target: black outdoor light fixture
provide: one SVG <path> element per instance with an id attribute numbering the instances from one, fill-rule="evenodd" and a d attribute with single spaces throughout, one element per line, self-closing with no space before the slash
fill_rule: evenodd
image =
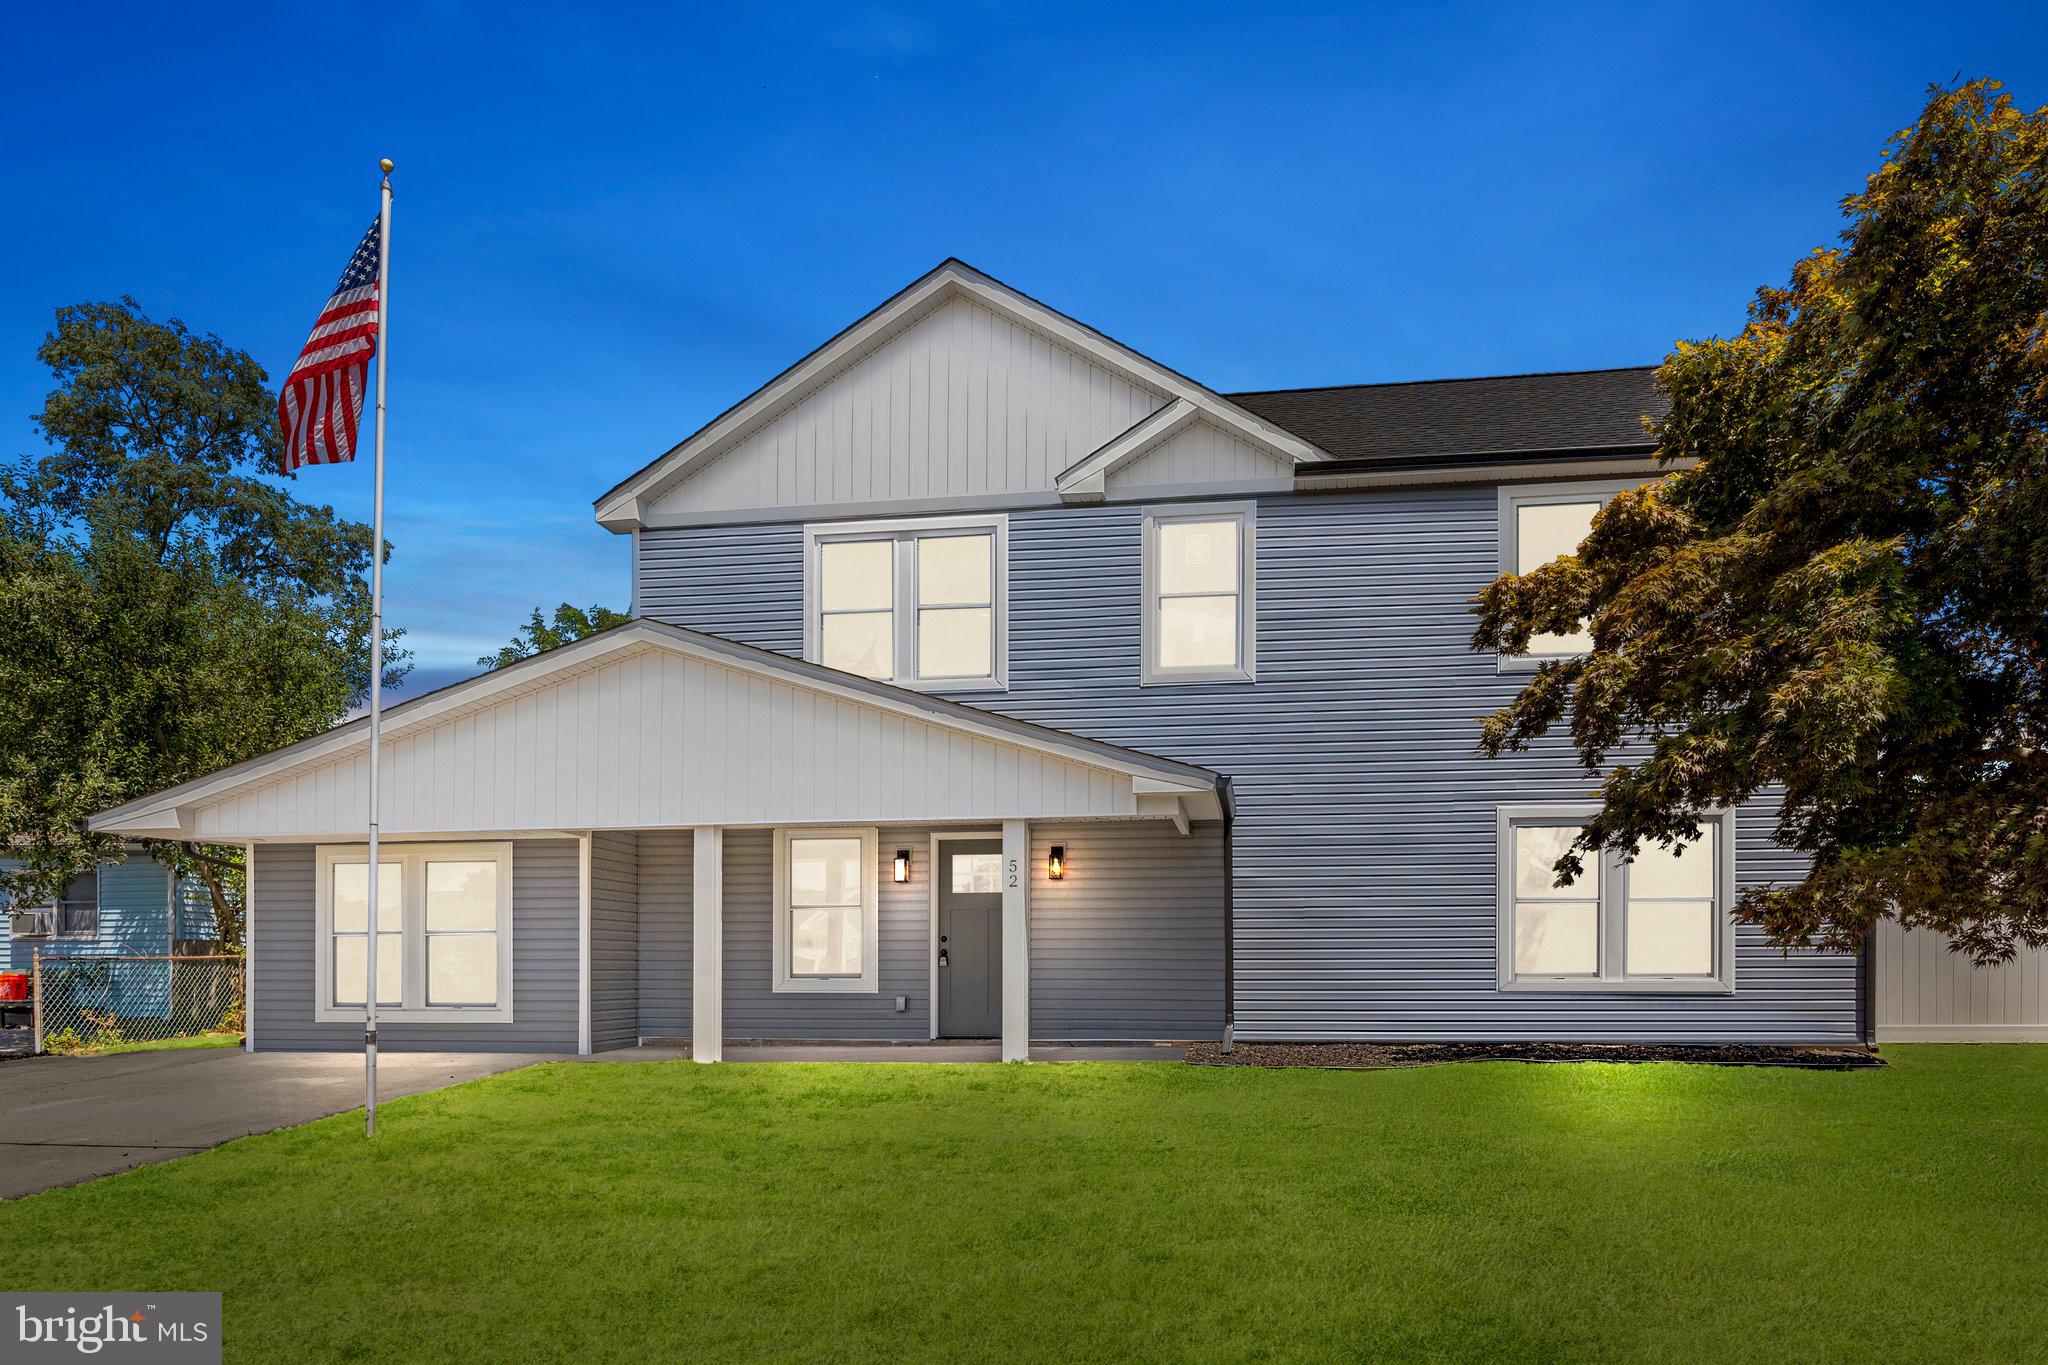
<path id="1" fill-rule="evenodd" d="M 893 859 L 893 880 L 897 883 L 903 883 L 907 882 L 909 875 L 910 854 L 908 850 L 900 849 L 895 852 Z"/>
<path id="2" fill-rule="evenodd" d="M 1064 848 L 1060 845 L 1053 845 L 1050 849 L 1047 867 L 1047 875 L 1050 880 L 1063 880 L 1065 869 Z"/>

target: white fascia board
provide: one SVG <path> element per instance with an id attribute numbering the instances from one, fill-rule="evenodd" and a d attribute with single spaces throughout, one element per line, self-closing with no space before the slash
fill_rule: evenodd
<path id="1" fill-rule="evenodd" d="M 657 648 L 834 696 L 849 702 L 1130 777 L 1135 783 L 1156 783 L 1161 791 L 1213 791 L 1214 775 L 1194 767 L 987 712 L 659 622 L 637 620 L 403 704 L 385 717 L 381 733 L 391 738 L 526 690 L 587 671 L 623 651 Z M 292 746 L 96 814 L 87 823 L 92 831 L 176 838 L 163 830 L 190 829 L 194 808 L 235 790 L 255 786 L 295 769 L 341 757 L 368 743 L 367 720 L 356 720 Z"/>
<path id="2" fill-rule="evenodd" d="M 717 457 L 754 426 L 948 299 L 966 297 L 1062 346 L 1175 399 L 1187 401 L 1231 431 L 1300 464 L 1330 460 L 1328 453 L 1224 398 L 1196 382 L 960 262 L 950 259 L 877 308 L 604 496 L 596 505 L 596 520 L 617 534 L 645 528 L 646 501 Z"/>

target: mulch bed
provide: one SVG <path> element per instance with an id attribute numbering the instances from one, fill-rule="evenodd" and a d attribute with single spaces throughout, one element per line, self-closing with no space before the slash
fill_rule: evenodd
<path id="1" fill-rule="evenodd" d="M 1534 1063 L 1596 1062 L 1643 1063 L 1666 1062 L 1840 1070 L 1882 1067 L 1888 1064 L 1874 1052 L 1857 1047 L 1654 1045 L 1570 1043 L 1238 1043 L 1227 1056 L 1219 1043 L 1196 1043 L 1187 1048 L 1187 1063 L 1212 1066 L 1289 1067 L 1358 1070 L 1391 1069 L 1460 1062 L 1511 1061 Z"/>

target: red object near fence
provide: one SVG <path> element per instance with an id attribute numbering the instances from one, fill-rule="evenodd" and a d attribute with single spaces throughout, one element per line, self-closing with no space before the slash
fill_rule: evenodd
<path id="1" fill-rule="evenodd" d="M 28 1000 L 30 996 L 30 977 L 28 973 L 14 972 L 0 972 L 0 1001 L 20 1002 Z"/>

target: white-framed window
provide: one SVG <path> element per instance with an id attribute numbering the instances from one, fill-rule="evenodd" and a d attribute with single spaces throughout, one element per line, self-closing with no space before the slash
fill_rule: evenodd
<path id="1" fill-rule="evenodd" d="M 513 1019 L 512 846 L 508 843 L 471 844 L 381 844 L 376 951 L 380 1019 L 509 1022 Z M 369 871 L 366 845 L 321 846 L 316 855 L 316 1020 L 358 1020 L 363 1013 L 371 945 L 368 922 Z"/>
<path id="2" fill-rule="evenodd" d="M 1642 480 L 1607 480 L 1500 486 L 1498 496 L 1500 573 L 1526 574 L 1564 555 L 1574 554 L 1589 533 L 1595 514 L 1619 493 L 1640 485 Z M 1591 635 L 1582 630 L 1568 634 L 1546 633 L 1533 635 L 1526 654 L 1500 656 L 1501 671 L 1531 671 L 1545 661 L 1573 658 L 1592 649 Z"/>
<path id="3" fill-rule="evenodd" d="M 1556 887 L 1554 866 L 1594 812 L 1585 805 L 1502 807 L 1497 818 L 1499 984 L 1517 990 L 1727 993 L 1733 989 L 1733 811 L 1703 817 L 1699 838 L 1681 849 L 1645 844 L 1631 861 L 1618 854 L 1582 855 L 1585 869 L 1572 885 Z"/>
<path id="4" fill-rule="evenodd" d="M 1147 685 L 1209 681 L 1252 681 L 1256 675 L 1255 504 L 1240 503 L 1146 509 L 1143 526 L 1143 567 L 1142 682 Z"/>
<path id="5" fill-rule="evenodd" d="M 96 867 L 73 879 L 65 888 L 61 897 L 50 906 L 52 933 L 61 936 L 96 937 L 99 931 L 100 915 L 100 874 Z"/>
<path id="6" fill-rule="evenodd" d="M 806 527 L 806 658 L 851 673 L 920 690 L 992 690 L 1007 686 L 1007 517 L 930 517 L 906 521 L 821 524 Z"/>
<path id="7" fill-rule="evenodd" d="M 773 948 L 775 992 L 874 993 L 878 990 L 878 900 L 877 831 L 873 828 L 777 830 L 775 837 Z"/>

